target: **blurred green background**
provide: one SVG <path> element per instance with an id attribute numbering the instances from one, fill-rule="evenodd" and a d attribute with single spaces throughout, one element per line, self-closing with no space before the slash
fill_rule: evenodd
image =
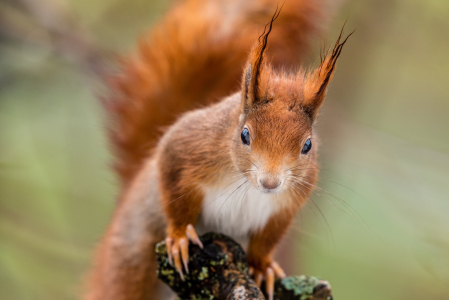
<path id="1" fill-rule="evenodd" d="M 349 18 L 347 29 L 358 29 L 345 48 L 318 125 L 321 138 L 320 162 L 323 169 L 319 186 L 310 204 L 304 209 L 288 239 L 295 264 L 294 272 L 320 276 L 330 281 L 336 299 L 449 299 L 449 0 L 418 1 L 402 0 L 354 0 L 344 2 L 331 23 L 325 40 L 333 42 L 345 18 Z M 104 129 L 105 116 L 97 99 L 104 89 L 94 75 L 98 59 L 114 59 L 114 54 L 131 52 L 137 40 L 161 15 L 170 5 L 170 1 L 134 0 L 130 1 L 108 0 L 3 0 L 0 4 L 0 300 L 79 299 L 83 276 L 88 269 L 93 248 L 105 229 L 114 206 L 117 189 L 116 180 L 108 167 L 111 161 Z M 74 26 L 79 30 L 80 36 L 69 30 Z M 316 53 L 324 41 L 316 41 Z"/>

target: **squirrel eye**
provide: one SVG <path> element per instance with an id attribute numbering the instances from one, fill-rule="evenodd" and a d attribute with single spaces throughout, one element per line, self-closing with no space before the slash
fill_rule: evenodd
<path id="1" fill-rule="evenodd" d="M 311 150 L 312 144 L 310 139 L 311 138 L 307 139 L 301 151 L 301 154 L 306 154 Z"/>
<path id="2" fill-rule="evenodd" d="M 248 129 L 246 128 L 245 127 L 241 133 L 241 139 L 243 143 L 244 144 L 249 146 L 250 144 L 250 134 Z"/>

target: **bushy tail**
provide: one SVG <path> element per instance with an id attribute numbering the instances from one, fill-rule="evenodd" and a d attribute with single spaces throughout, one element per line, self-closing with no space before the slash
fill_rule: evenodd
<path id="1" fill-rule="evenodd" d="M 163 128 L 169 125 L 183 112 L 215 101 L 239 89 L 242 71 L 252 45 L 263 31 L 265 24 L 270 20 L 278 5 L 283 5 L 277 0 L 186 0 L 177 4 L 151 32 L 140 41 L 138 50 L 135 56 L 124 59 L 121 65 L 121 74 L 108 80 L 111 90 L 110 96 L 105 103 L 112 120 L 110 136 L 117 155 L 115 166 L 124 186 L 130 181 L 161 134 Z M 318 37 L 328 14 L 324 5 L 324 0 L 286 0 L 270 36 L 268 56 L 275 67 L 291 67 L 297 65 L 308 49 L 310 37 Z"/>

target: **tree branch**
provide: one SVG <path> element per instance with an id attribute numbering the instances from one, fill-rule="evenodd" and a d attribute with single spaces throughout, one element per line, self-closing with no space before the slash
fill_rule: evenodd
<path id="1" fill-rule="evenodd" d="M 185 281 L 182 281 L 175 269 L 169 263 L 165 243 L 159 243 L 156 248 L 158 260 L 158 277 L 167 284 L 176 292 L 180 300 L 223 299 L 229 300 L 264 299 L 264 281 L 260 290 L 248 273 L 248 266 L 245 253 L 237 243 L 225 235 L 213 233 L 208 233 L 200 237 L 205 249 L 201 249 L 196 245 L 190 243 L 189 248 L 190 259 L 188 265 L 190 273 L 185 275 Z M 274 300 L 332 300 L 331 290 L 328 282 L 315 277 L 303 276 L 293 276 L 276 280 Z"/>

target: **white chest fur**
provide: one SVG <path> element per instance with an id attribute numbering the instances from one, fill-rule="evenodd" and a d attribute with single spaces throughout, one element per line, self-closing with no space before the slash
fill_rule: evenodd
<path id="1" fill-rule="evenodd" d="M 261 229 L 265 226 L 269 219 L 278 209 L 279 205 L 275 194 L 270 194 L 262 193 L 252 186 L 249 182 L 245 183 L 246 179 L 241 179 L 234 183 L 211 187 L 204 188 L 204 199 L 201 213 L 197 228 L 202 233 L 209 231 L 214 231 L 226 234 L 240 242 L 244 242 L 250 233 Z"/>

